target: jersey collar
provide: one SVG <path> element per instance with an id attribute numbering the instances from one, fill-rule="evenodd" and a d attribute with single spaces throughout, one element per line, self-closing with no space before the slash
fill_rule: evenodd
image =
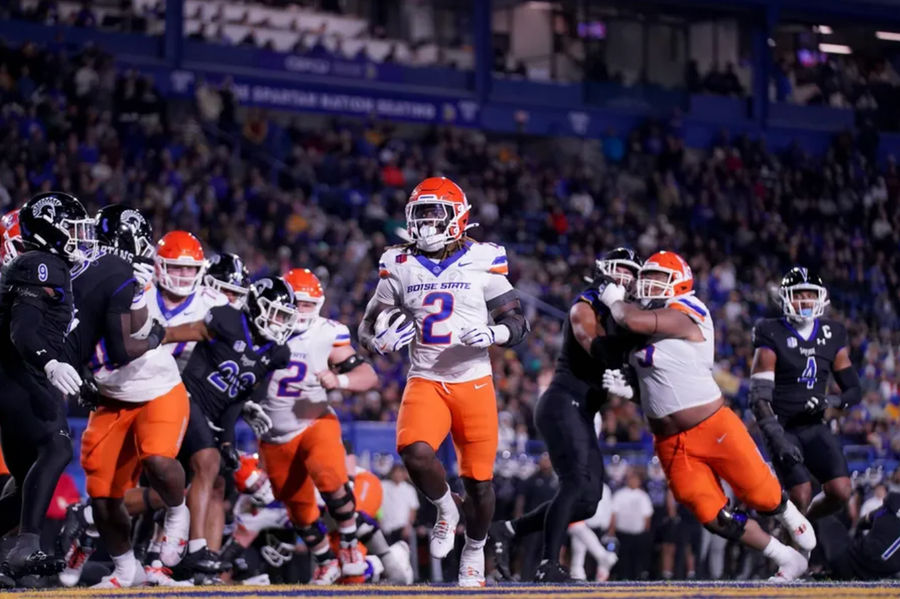
<path id="1" fill-rule="evenodd" d="M 422 254 L 415 254 L 415 257 L 421 266 L 437 277 L 444 271 L 456 262 L 468 251 L 471 244 L 467 243 L 455 252 L 437 264 L 433 262 Z"/>
<path id="2" fill-rule="evenodd" d="M 805 342 L 809 342 L 811 340 L 816 337 L 818 331 L 819 325 L 819 320 L 820 319 L 816 318 L 810 334 L 808 338 L 805 338 L 790 322 L 787 318 L 782 318 L 783 324 L 796 336 L 801 339 Z"/>
<path id="3" fill-rule="evenodd" d="M 158 306 L 162 315 L 166 320 L 170 320 L 187 309 L 191 304 L 196 294 L 196 292 L 188 296 L 183 302 L 171 309 L 167 308 L 163 299 L 161 291 L 157 290 L 156 297 Z"/>

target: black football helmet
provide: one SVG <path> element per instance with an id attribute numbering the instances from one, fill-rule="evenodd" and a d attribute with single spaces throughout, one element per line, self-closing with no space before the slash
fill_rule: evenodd
<path id="1" fill-rule="evenodd" d="M 267 277 L 257 281 L 250 286 L 246 308 L 257 331 L 262 337 L 279 344 L 284 343 L 292 333 L 298 316 L 293 292 L 290 285 L 279 277 Z"/>
<path id="2" fill-rule="evenodd" d="M 234 295 L 235 299 L 232 303 L 239 307 L 243 306 L 250 289 L 250 278 L 249 273 L 242 260 L 238 255 L 231 253 L 223 253 L 211 258 L 204 279 L 204 284 L 208 287 L 215 289 L 229 295 Z"/>
<path id="3" fill-rule="evenodd" d="M 595 262 L 596 273 L 595 279 L 605 276 L 612 278 L 616 283 L 625 287 L 630 296 L 634 296 L 635 283 L 643 262 L 638 256 L 635 251 L 629 248 L 620 247 L 607 252 Z M 624 267 L 630 274 L 620 271 L 619 267 Z"/>
<path id="4" fill-rule="evenodd" d="M 98 211 L 96 218 L 96 233 L 99 245 L 113 250 L 127 259 L 132 260 L 136 257 L 150 259 L 155 251 L 152 236 L 152 227 L 140 211 L 120 205 L 110 205 L 102 208 Z"/>
<path id="5" fill-rule="evenodd" d="M 97 240 L 95 234 L 95 221 L 89 215 L 79 200 L 70 194 L 62 192 L 45 192 L 34 196 L 26 202 L 19 213 L 19 223 L 23 241 L 27 249 L 36 249 L 58 255 L 71 265 L 77 265 L 92 259 L 96 256 Z"/>
<path id="6" fill-rule="evenodd" d="M 823 315 L 826 307 L 830 302 L 825 286 L 820 276 L 814 272 L 804 267 L 793 267 L 782 279 L 779 290 L 779 296 L 784 314 L 790 319 L 800 321 L 812 320 Z M 812 298 L 800 298 L 794 297 L 800 292 L 813 292 L 816 296 Z"/>

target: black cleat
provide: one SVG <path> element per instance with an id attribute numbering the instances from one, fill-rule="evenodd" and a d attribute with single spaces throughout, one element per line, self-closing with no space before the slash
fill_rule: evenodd
<path id="1" fill-rule="evenodd" d="M 16 582 L 9 571 L 8 565 L 5 561 L 3 564 L 0 564 L 0 589 L 11 589 L 16 587 Z"/>
<path id="2" fill-rule="evenodd" d="M 75 503 L 67 507 L 65 520 L 63 526 L 57 539 L 57 549 L 56 553 L 59 555 L 66 555 L 70 550 L 73 544 L 79 541 L 89 526 L 85 518 L 84 513 L 85 506 L 79 503 Z"/>
<path id="3" fill-rule="evenodd" d="M 207 547 L 194 552 L 188 552 L 178 566 L 178 569 L 190 572 L 196 574 L 200 573 L 205 574 L 217 574 L 231 569 L 231 564 L 221 560 L 217 553 L 212 551 Z"/>
<path id="4" fill-rule="evenodd" d="M 561 583 L 569 583 L 574 582 L 570 576 L 568 570 L 555 561 L 544 560 L 538 567 L 535 574 L 534 582 L 546 584 Z"/>
<path id="5" fill-rule="evenodd" d="M 5 571 L 9 572 L 13 578 L 18 579 L 28 575 L 45 576 L 53 576 L 61 572 L 65 565 L 64 559 L 57 556 L 49 556 L 39 549 L 29 554 L 20 564 L 11 553 L 8 559 L 12 560 L 5 563 Z"/>
<path id="6" fill-rule="evenodd" d="M 493 549 L 497 570 L 505 580 L 513 580 L 510 565 L 511 543 L 514 539 L 514 535 L 509 529 L 505 521 L 498 521 L 491 524 L 488 533 L 488 543 Z"/>

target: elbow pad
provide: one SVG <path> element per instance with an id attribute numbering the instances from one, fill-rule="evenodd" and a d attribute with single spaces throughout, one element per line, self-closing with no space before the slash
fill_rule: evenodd
<path id="1" fill-rule="evenodd" d="M 350 372 L 362 364 L 366 363 L 366 360 L 362 358 L 359 354 L 353 354 L 344 361 L 334 365 L 335 371 L 339 374 L 345 374 Z"/>
<path id="2" fill-rule="evenodd" d="M 508 341 L 501 346 L 507 347 L 516 345 L 522 341 L 530 331 L 530 326 L 526 318 L 515 290 L 511 290 L 487 302 L 487 306 L 496 325 L 504 325 L 510 330 L 510 336 Z"/>
<path id="3" fill-rule="evenodd" d="M 861 383 L 857 372 L 852 366 L 841 370 L 834 372 L 834 378 L 842 391 L 841 396 L 842 409 L 859 404 L 862 398 L 862 394 Z"/>

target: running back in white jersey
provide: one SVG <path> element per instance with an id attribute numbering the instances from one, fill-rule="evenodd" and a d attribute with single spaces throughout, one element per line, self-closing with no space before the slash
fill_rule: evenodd
<path id="1" fill-rule="evenodd" d="M 648 345 L 632 353 L 630 363 L 635 369 L 639 379 L 642 409 L 649 418 L 660 418 L 687 408 L 712 402 L 721 396 L 721 391 L 713 378 L 715 341 L 713 322 L 708 308 L 691 293 L 667 300 L 666 307 L 684 312 L 699 326 L 705 341 L 699 342 L 654 336 L 649 339 Z"/>
<path id="2" fill-rule="evenodd" d="M 508 267 L 505 249 L 498 245 L 473 241 L 442 261 L 436 262 L 417 253 L 409 246 L 388 249 L 381 257 L 379 265 L 380 280 L 375 292 L 375 299 L 383 304 L 403 306 L 415 316 L 417 333 L 409 348 L 411 364 L 408 376 L 446 382 L 464 382 L 492 375 L 488 349 L 465 346 L 458 340 L 461 334 L 475 326 L 490 324 L 487 302 L 511 290 L 512 286 L 507 279 Z"/>
<path id="3" fill-rule="evenodd" d="M 228 304 L 228 299 L 222 292 L 206 287 L 200 287 L 195 292 L 188 296 L 176 308 L 166 309 L 160 290 L 154 285 L 146 292 L 147 298 L 147 305 L 150 316 L 162 322 L 164 326 L 169 327 L 203 320 L 211 308 Z M 183 370 L 189 359 L 196 342 L 169 343 L 163 346 L 175 357 L 179 371 Z"/>
<path id="4" fill-rule="evenodd" d="M 299 417 L 295 410 L 295 405 L 301 400 L 313 403 L 327 402 L 327 392 L 318 382 L 316 374 L 329 368 L 328 359 L 334 347 L 349 346 L 351 341 L 349 329 L 341 323 L 321 317 L 315 319 L 312 324 L 306 331 L 292 335 L 287 342 L 291 355 L 291 360 L 287 368 L 275 371 L 269 381 L 264 407 L 273 422 L 273 426 L 264 436 L 265 441 L 273 443 L 285 443 L 307 428 L 312 421 Z"/>

